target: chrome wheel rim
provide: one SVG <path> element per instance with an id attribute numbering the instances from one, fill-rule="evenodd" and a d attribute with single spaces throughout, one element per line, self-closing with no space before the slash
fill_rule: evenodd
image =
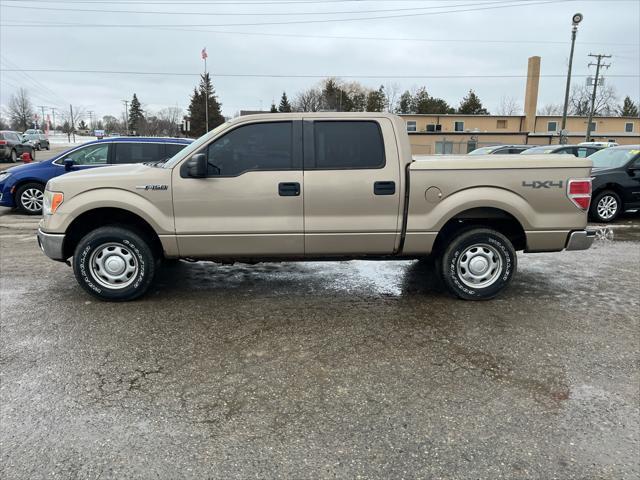
<path id="1" fill-rule="evenodd" d="M 133 283 L 137 277 L 139 270 L 139 263 L 137 258 L 130 248 L 120 243 L 113 242 L 104 244 L 95 249 L 89 260 L 89 267 L 92 275 L 98 283 L 104 287 L 111 289 L 122 289 L 127 287 Z"/>
<path id="2" fill-rule="evenodd" d="M 20 199 L 22 204 L 25 209 L 31 212 L 37 212 L 42 210 L 43 202 L 43 192 L 36 188 L 29 188 L 22 193 Z"/>
<path id="3" fill-rule="evenodd" d="M 618 208 L 618 202 L 613 196 L 609 195 L 604 195 L 599 201 L 597 207 L 597 212 L 599 216 L 603 219 L 608 220 L 614 217 L 617 212 Z"/>
<path id="4" fill-rule="evenodd" d="M 501 275 L 502 267 L 502 258 L 499 254 L 496 248 L 487 244 L 474 244 L 463 251 L 463 252 L 458 258 L 456 264 L 458 279 L 467 286 L 473 288 L 485 288 L 495 283 Z"/>

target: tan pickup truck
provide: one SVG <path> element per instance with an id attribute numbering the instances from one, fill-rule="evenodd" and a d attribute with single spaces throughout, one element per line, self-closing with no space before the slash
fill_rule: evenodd
<path id="1" fill-rule="evenodd" d="M 591 194 L 590 160 L 566 155 L 515 156 L 511 155 L 412 157 L 405 124 L 398 116 L 376 113 L 294 113 L 239 117 L 216 128 L 163 164 L 122 165 L 67 174 L 51 180 L 46 187 L 44 212 L 37 239 L 46 256 L 72 264 L 78 283 L 90 293 L 104 300 L 128 300 L 141 296 L 150 286 L 160 260 L 177 258 L 223 262 L 246 262 L 357 259 L 385 260 L 422 258 L 432 255 L 447 288 L 462 299 L 490 299 L 508 285 L 516 271 L 516 251 L 535 252 L 587 249 L 595 236 L 585 230 Z"/>

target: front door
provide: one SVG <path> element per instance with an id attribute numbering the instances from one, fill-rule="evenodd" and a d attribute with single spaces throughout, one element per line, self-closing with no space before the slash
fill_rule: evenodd
<path id="1" fill-rule="evenodd" d="M 396 247 L 400 228 L 400 170 L 395 135 L 391 121 L 385 118 L 366 120 L 305 120 L 304 131 L 304 182 L 305 254 L 309 256 L 372 255 L 391 254 Z"/>
<path id="2" fill-rule="evenodd" d="M 241 124 L 216 138 L 197 153 L 207 154 L 208 176 L 204 178 L 184 178 L 180 166 L 174 168 L 172 182 L 176 233 L 180 255 L 185 257 L 204 258 L 227 257 L 300 256 L 304 255 L 303 208 L 302 138 L 300 120 Z"/>

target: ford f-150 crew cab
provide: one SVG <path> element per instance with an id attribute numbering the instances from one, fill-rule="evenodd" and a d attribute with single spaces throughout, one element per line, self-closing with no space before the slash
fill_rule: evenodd
<path id="1" fill-rule="evenodd" d="M 393 115 L 377 113 L 293 113 L 239 117 L 214 129 L 161 165 L 128 165 L 71 173 L 50 180 L 46 187 L 44 210 L 37 241 L 48 257 L 70 263 L 82 288 L 104 300 L 128 300 L 141 296 L 152 282 L 159 260 L 177 258 L 223 262 L 361 259 L 383 260 L 423 258 L 432 255 L 447 288 L 462 299 L 486 299 L 494 296 L 510 283 L 516 271 L 516 251 L 539 252 L 587 249 L 595 235 L 585 230 L 591 193 L 591 160 L 565 155 L 412 156 L 404 120 Z"/>

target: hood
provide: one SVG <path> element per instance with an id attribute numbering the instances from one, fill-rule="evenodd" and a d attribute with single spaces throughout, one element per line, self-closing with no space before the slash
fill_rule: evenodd
<path id="1" fill-rule="evenodd" d="M 46 160 L 42 162 L 35 162 L 19 165 L 3 170 L 3 172 L 8 172 L 13 174 L 34 171 L 39 169 L 48 167 L 51 163 L 51 160 Z"/>

